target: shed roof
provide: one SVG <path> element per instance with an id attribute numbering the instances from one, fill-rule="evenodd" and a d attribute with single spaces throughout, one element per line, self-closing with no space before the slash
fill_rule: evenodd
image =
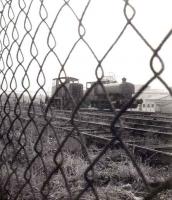
<path id="1" fill-rule="evenodd" d="M 172 100 L 172 96 L 170 95 L 166 95 L 168 96 L 165 96 L 159 99 L 160 100 Z"/>
<path id="2" fill-rule="evenodd" d="M 160 94 L 156 93 L 152 94 L 148 93 L 143 93 L 138 97 L 146 100 L 158 100 L 162 98 L 167 96 L 167 94 Z"/>

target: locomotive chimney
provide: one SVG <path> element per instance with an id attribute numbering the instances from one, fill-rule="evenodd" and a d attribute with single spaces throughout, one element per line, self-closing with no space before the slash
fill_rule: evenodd
<path id="1" fill-rule="evenodd" d="M 126 83 L 126 78 L 124 76 L 122 79 L 122 83 Z"/>

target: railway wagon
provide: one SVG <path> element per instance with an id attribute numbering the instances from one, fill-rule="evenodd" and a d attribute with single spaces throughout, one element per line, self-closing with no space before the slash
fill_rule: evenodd
<path id="1" fill-rule="evenodd" d="M 122 78 L 122 83 L 119 83 L 115 81 L 102 81 L 102 82 L 107 93 L 111 101 L 111 102 L 115 107 L 120 109 L 123 105 L 130 101 L 135 91 L 135 87 L 134 84 L 127 82 L 126 83 L 126 78 Z M 110 108 L 110 104 L 103 89 L 101 85 L 96 85 L 92 90 L 87 98 L 87 102 L 91 107 L 95 107 L 101 109 Z M 129 107 L 131 108 L 135 108 L 140 104 L 142 103 L 142 100 L 137 100 Z M 88 90 L 94 82 L 87 82 L 86 87 Z"/>
<path id="2" fill-rule="evenodd" d="M 52 94 L 53 99 L 51 101 L 51 105 L 57 108 L 58 109 L 72 109 L 75 107 L 75 103 L 77 104 L 81 99 L 83 96 L 83 84 L 79 83 L 79 81 L 77 78 L 69 77 L 64 77 L 60 78 L 55 78 L 53 79 Z"/>

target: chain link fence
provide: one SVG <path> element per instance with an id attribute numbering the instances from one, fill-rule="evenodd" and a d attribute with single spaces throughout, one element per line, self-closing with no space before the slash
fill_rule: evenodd
<path id="1" fill-rule="evenodd" d="M 114 163 L 109 164 L 109 168 L 104 166 L 108 161 L 112 145 L 118 144 L 123 150 L 124 155 L 129 164 L 123 165 L 123 170 L 132 167 L 136 174 L 137 179 L 142 183 L 145 193 L 139 195 L 138 199 L 151 199 L 156 198 L 159 193 L 171 188 L 171 177 L 169 177 L 156 187 L 151 187 L 147 179 L 147 176 L 141 168 L 136 159 L 123 140 L 121 134 L 124 130 L 123 124 L 120 118 L 145 89 L 155 80 L 159 80 L 171 95 L 172 93 L 171 89 L 161 75 L 165 68 L 163 59 L 160 57 L 159 52 L 171 36 L 172 30 L 169 31 L 160 42 L 156 49 L 152 46 L 133 22 L 136 12 L 129 0 L 121 1 L 123 15 L 125 22 L 118 35 L 107 50 L 104 50 L 103 56 L 99 59 L 87 38 L 87 27 L 85 27 L 84 21 L 87 17 L 87 12 L 93 1 L 89 0 L 81 2 L 66 0 L 48 2 L 43 0 L 20 0 L 16 1 L 10 0 L 0 0 L 0 67 L 1 87 L 0 102 L 1 106 L 0 115 L 0 183 L 0 193 L 1 199 L 119 199 L 137 199 L 128 190 L 127 194 L 119 187 L 109 184 L 110 180 L 107 173 L 119 172 L 119 168 L 114 167 Z M 104 75 L 103 62 L 109 55 L 118 42 L 122 40 L 124 35 L 128 29 L 132 30 L 146 46 L 151 52 L 150 65 L 150 69 L 152 76 L 132 98 L 128 103 L 123 106 L 118 113 L 113 106 L 102 82 Z M 80 112 L 83 104 L 96 85 L 100 85 L 104 91 L 114 113 L 114 117 L 108 128 L 110 133 L 113 137 L 109 139 L 105 146 L 95 153 L 89 149 L 85 142 L 85 139 L 82 133 L 83 129 L 90 128 L 88 123 L 86 127 L 80 124 L 82 116 Z M 80 44 L 86 47 L 95 63 L 93 72 L 97 80 L 78 101 L 70 94 L 70 90 L 62 79 L 68 76 L 66 68 L 71 59 L 72 55 L 77 49 Z M 62 110 L 57 110 L 52 106 L 56 95 L 62 88 L 65 89 L 73 105 L 73 110 L 67 114 L 61 114 Z M 74 18 L 76 25 L 74 31 L 69 34 L 73 37 L 72 42 L 68 41 L 66 33 L 70 29 L 62 30 L 58 28 L 58 24 L 63 23 L 63 16 L 68 9 L 69 18 Z M 60 82 L 60 87 L 58 87 L 51 98 L 48 92 L 49 86 L 47 86 L 52 78 L 59 78 Z M 74 152 L 83 151 L 82 156 L 67 152 L 66 148 L 70 146 L 74 149 L 76 141 L 80 144 L 79 150 L 73 149 Z M 66 52 L 61 52 L 58 41 L 58 36 L 61 40 L 64 36 L 67 46 Z M 158 71 L 155 66 L 155 60 L 159 61 L 161 67 Z M 104 171 L 107 176 L 100 177 L 100 171 Z M 115 128 L 117 123 L 120 123 L 120 129 Z M 57 34 L 62 31 L 62 34 Z M 51 68 L 53 64 L 55 67 Z"/>

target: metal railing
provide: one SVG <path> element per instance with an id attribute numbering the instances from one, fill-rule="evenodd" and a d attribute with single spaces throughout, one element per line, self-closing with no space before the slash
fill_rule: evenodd
<path id="1" fill-rule="evenodd" d="M 120 118 L 141 93 L 155 80 L 158 79 L 168 91 L 172 95 L 171 89 L 161 75 L 165 68 L 163 60 L 159 54 L 159 52 L 171 36 L 172 30 L 167 33 L 156 48 L 151 45 L 133 21 L 136 11 L 129 0 L 123 1 L 123 15 L 126 21 L 119 34 L 108 49 L 100 59 L 98 57 L 89 43 L 86 38 L 86 29 L 84 22 L 88 10 L 93 0 L 86 1 L 80 16 L 72 4 L 72 0 L 60 0 L 61 4 L 52 18 L 49 6 L 50 2 L 42 0 L 20 0 L 16 1 L 10 0 L 0 0 L 0 65 L 1 89 L 0 102 L 1 106 L 0 115 L 0 191 L 1 199 L 106 199 L 115 199 L 114 194 L 119 192 L 119 189 L 107 183 L 108 187 L 99 186 L 101 180 L 97 180 L 97 169 L 101 161 L 105 163 L 105 158 L 113 145 L 117 142 L 123 150 L 127 159 L 133 166 L 137 173 L 138 178 L 143 184 L 146 191 L 142 197 L 145 199 L 152 199 L 163 190 L 171 189 L 171 177 L 167 178 L 157 187 L 152 188 L 149 183 L 146 176 L 139 165 L 134 155 L 129 151 L 128 147 L 122 139 L 121 134 L 124 130 L 124 126 Z M 109 127 L 109 131 L 113 137 L 108 141 L 106 145 L 93 156 L 87 146 L 81 129 L 85 128 L 79 124 L 80 114 L 80 109 L 89 94 L 97 84 L 101 85 L 110 103 L 110 99 L 101 81 L 104 75 L 104 70 L 102 63 L 116 45 L 123 37 L 128 28 L 135 32 L 140 39 L 152 53 L 149 63 L 153 75 L 122 109 L 117 113 L 112 104 L 111 105 L 114 113 L 114 117 Z M 95 72 L 97 81 L 87 91 L 77 105 L 69 90 L 62 82 L 60 88 L 57 88 L 56 93 L 62 88 L 65 88 L 72 101 L 75 106 L 71 114 L 65 118 L 62 114 L 57 112 L 59 119 L 55 120 L 51 105 L 54 95 L 47 104 L 41 104 L 35 100 L 41 95 L 48 99 L 47 86 L 47 72 L 53 76 L 54 71 L 50 72 L 51 68 L 47 71 L 44 70 L 47 60 L 54 60 L 59 69 L 58 73 L 55 77 L 66 77 L 66 67 L 67 63 L 71 58 L 72 53 L 75 52 L 81 42 L 89 51 L 96 63 Z M 64 60 L 60 58 L 57 49 L 57 37 L 54 30 L 59 18 L 67 8 L 77 22 L 77 36 Z M 80 143 L 84 156 L 83 160 L 78 155 L 68 154 L 65 150 L 66 146 L 74 145 L 76 141 Z M 161 65 L 160 70 L 156 70 L 154 64 L 155 58 Z M 120 127 L 117 131 L 115 127 L 116 123 L 119 123 Z M 56 7 L 56 1 L 54 1 L 51 9 Z M 71 137 L 78 138 L 72 141 Z M 30 94 L 34 87 L 34 93 Z M 126 11 L 130 9 L 130 14 Z"/>

